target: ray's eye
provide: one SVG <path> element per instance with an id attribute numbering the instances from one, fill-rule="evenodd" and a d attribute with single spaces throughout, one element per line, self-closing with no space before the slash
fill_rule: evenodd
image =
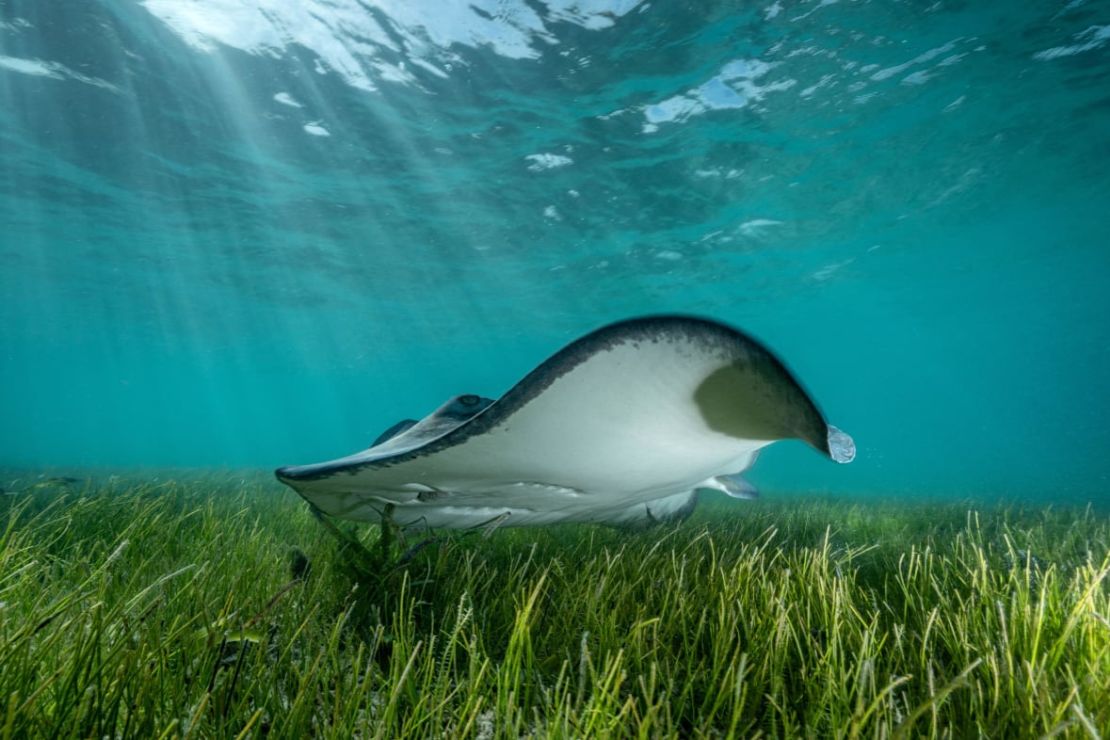
<path id="1" fill-rule="evenodd" d="M 479 396 L 472 394 L 467 394 L 460 397 L 459 400 L 463 405 L 468 406 L 472 406 L 478 403 L 480 399 Z"/>

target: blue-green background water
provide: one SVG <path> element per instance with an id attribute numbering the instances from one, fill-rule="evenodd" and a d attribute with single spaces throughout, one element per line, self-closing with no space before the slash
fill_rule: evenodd
<path id="1" fill-rule="evenodd" d="M 1070 501 L 1107 501 L 1110 442 L 1110 2 L 656 2 L 576 0 L 441 3 L 380 0 L 0 1 L 0 465 L 11 467 L 268 466 L 321 460 L 361 449 L 395 419 L 426 413 L 455 392 L 498 395 L 556 348 L 605 322 L 642 313 L 687 311 L 734 323 L 767 341 L 801 377 L 833 422 L 854 434 L 860 453 L 853 466 L 834 466 L 798 444 L 778 445 L 752 476 L 766 489 L 1037 496 Z"/>

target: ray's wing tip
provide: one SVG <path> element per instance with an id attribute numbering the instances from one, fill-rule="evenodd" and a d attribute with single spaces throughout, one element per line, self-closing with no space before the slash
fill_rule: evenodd
<path id="1" fill-rule="evenodd" d="M 833 425 L 828 425 L 828 434 L 827 438 L 828 452 L 830 459 L 838 463 L 844 464 L 852 462 L 855 458 L 856 454 L 856 446 L 851 436 Z"/>
<path id="2" fill-rule="evenodd" d="M 303 478 L 305 473 L 309 471 L 312 466 L 284 466 L 276 469 L 274 472 L 275 477 L 282 483 L 290 484 Z"/>

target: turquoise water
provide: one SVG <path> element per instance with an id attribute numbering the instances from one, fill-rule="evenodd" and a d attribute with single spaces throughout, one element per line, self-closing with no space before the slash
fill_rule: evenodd
<path id="1" fill-rule="evenodd" d="M 833 466 L 798 443 L 777 445 L 751 475 L 765 489 L 1036 497 L 1107 503 L 1110 399 L 1110 2 L 837 2 L 687 3 L 581 0 L 449 3 L 336 0 L 144 0 L 140 2 L 0 0 L 0 409 L 0 465 L 8 467 L 271 466 L 323 460 L 360 449 L 398 418 L 425 414 L 456 392 L 497 396 L 554 350 L 603 323 L 639 314 L 678 311 L 726 320 L 762 338 L 793 368 L 834 423 L 854 434 L 860 453 L 851 466 Z"/>

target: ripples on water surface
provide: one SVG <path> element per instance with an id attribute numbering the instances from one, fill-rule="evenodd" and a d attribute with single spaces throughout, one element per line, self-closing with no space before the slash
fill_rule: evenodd
<path id="1" fill-rule="evenodd" d="M 0 7 L 0 302 L 4 349 L 0 465 L 267 465 L 320 459 L 362 447 L 397 418 L 424 413 L 454 392 L 498 394 L 556 347 L 601 323 L 639 313 L 677 310 L 709 315 L 743 326 L 775 346 L 861 448 L 854 466 L 833 469 L 798 446 L 766 455 L 755 475 L 765 485 L 877 490 L 1009 493 L 1105 500 L 1110 319 L 1107 207 L 1110 203 L 1110 4 L 1094 0 L 1044 3 L 878 2 L 669 3 L 608 0 L 468 3 L 240 0 L 55 3 L 3 0 Z"/>

